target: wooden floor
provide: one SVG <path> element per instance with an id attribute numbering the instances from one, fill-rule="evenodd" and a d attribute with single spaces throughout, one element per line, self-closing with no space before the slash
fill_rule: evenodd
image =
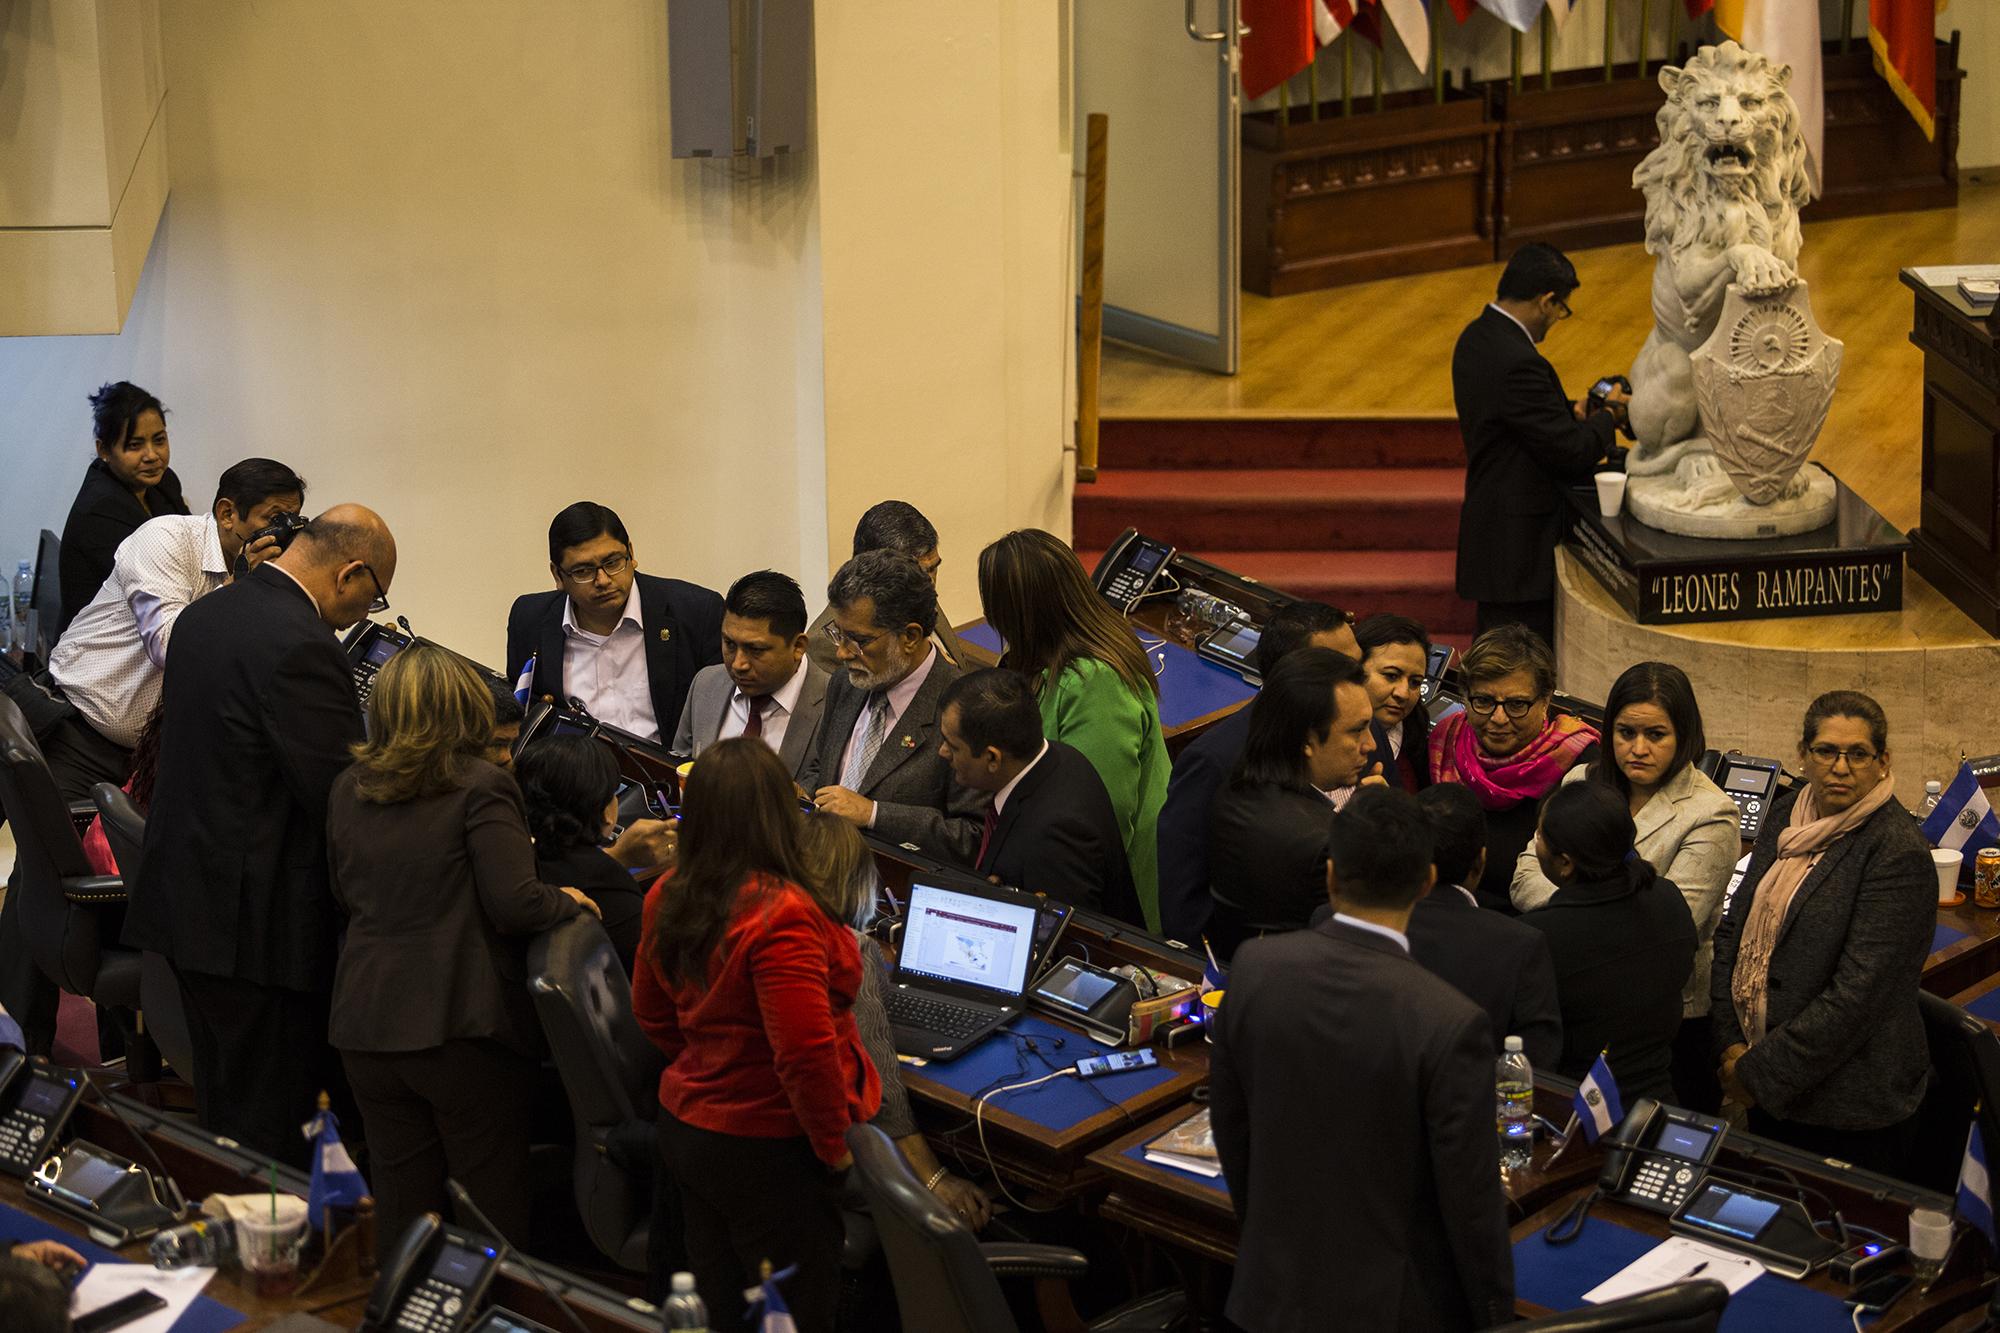
<path id="1" fill-rule="evenodd" d="M 1449 360 L 1458 333 L 1492 294 L 1502 266 L 1494 264 L 1280 298 L 1242 294 L 1242 372 L 1231 378 L 1190 370 L 1136 349 L 1106 346 L 1101 401 L 1106 416 L 1453 415 Z M 1846 343 L 1841 382 L 1814 456 L 1903 530 L 1918 523 L 1922 357 L 1909 341 L 1913 297 L 1896 279 L 1902 266 L 2000 260 L 2000 185 L 1965 181 L 1957 209 L 1807 223 L 1800 263 L 1822 329 Z M 1571 301 L 1576 316 L 1556 327 L 1543 349 L 1573 395 L 1602 373 L 1625 373 L 1652 325 L 1648 295 L 1654 259 L 1635 244 L 1573 252 L 1582 285 Z M 1809 636 L 1816 647 L 1993 641 L 1913 575 L 1907 581 L 1904 613 L 1688 627 L 1690 637 L 1777 645 Z"/>

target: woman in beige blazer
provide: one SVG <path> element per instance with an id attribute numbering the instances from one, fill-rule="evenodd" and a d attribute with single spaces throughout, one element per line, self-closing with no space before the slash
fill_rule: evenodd
<path id="1" fill-rule="evenodd" d="M 1699 945 L 1691 974 L 1683 988 L 1682 1023 L 1673 1048 L 1672 1078 L 1680 1105 L 1713 1113 L 1720 1106 L 1721 1092 L 1714 1066 L 1709 991 L 1713 938 L 1729 879 L 1741 852 L 1739 814 L 1732 800 L 1693 764 L 1706 751 L 1704 728 L 1692 686 L 1680 668 L 1661 662 L 1642 662 L 1626 670 L 1613 685 L 1605 703 L 1604 750 L 1599 760 L 1572 768 L 1564 783 L 1590 779 L 1604 782 L 1626 797 L 1637 829 L 1636 850 L 1657 872 L 1680 888 L 1697 927 Z M 1546 904 L 1557 888 L 1541 871 L 1532 844 L 1517 860 L 1509 894 L 1514 908 L 1524 912 Z"/>

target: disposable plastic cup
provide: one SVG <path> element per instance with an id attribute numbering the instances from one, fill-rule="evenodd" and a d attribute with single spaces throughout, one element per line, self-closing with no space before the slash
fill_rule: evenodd
<path id="1" fill-rule="evenodd" d="M 1621 471 L 1599 471 L 1594 476 L 1601 516 L 1608 518 L 1618 516 L 1622 509 L 1627 483 L 1627 475 Z"/>
<path id="2" fill-rule="evenodd" d="M 258 1294 L 267 1297 L 287 1294 L 294 1289 L 298 1280 L 299 1258 L 306 1232 L 306 1221 L 303 1208 L 281 1208 L 275 1223 L 268 1212 L 246 1214 L 237 1218 L 236 1224 L 239 1259 L 245 1271 L 251 1275 Z"/>
<path id="3" fill-rule="evenodd" d="M 1948 902 L 1958 895 L 1957 885 L 1963 862 L 1963 852 L 1955 849 L 1932 849 L 1931 854 L 1937 878 L 1939 902 Z"/>

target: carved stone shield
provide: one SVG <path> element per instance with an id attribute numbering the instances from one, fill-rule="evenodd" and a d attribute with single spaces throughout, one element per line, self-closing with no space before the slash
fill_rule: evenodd
<path id="1" fill-rule="evenodd" d="M 1690 356 L 1702 429 L 1727 475 L 1747 500 L 1761 506 L 1779 498 L 1807 458 L 1824 423 L 1838 379 L 1844 344 L 1825 336 L 1814 319 L 1805 282 L 1800 280 L 1787 294 L 1748 299 L 1734 283 L 1727 290 L 1714 334 Z"/>

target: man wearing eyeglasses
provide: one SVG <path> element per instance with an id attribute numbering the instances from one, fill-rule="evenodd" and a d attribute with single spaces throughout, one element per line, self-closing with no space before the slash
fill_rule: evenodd
<path id="1" fill-rule="evenodd" d="M 580 700 L 594 718 L 616 729 L 656 742 L 666 739 L 682 712 L 692 680 L 701 668 L 719 662 L 724 603 L 715 591 L 687 582 L 640 573 L 630 538 L 618 514 L 604 505 L 582 500 L 560 511 L 549 528 L 550 569 L 556 590 L 518 597 L 509 613 L 506 655 L 509 675 L 517 677 L 532 660 L 532 695 Z"/>
<path id="2" fill-rule="evenodd" d="M 1454 396 L 1467 458 L 1467 474 L 1458 532 L 1456 582 L 1458 596 L 1477 603 L 1477 631 L 1508 623 L 1522 623 L 1554 643 L 1554 551 L 1565 529 L 1564 488 L 1586 481 L 1600 468 L 1624 466 L 1615 433 L 1625 414 L 1626 394 L 1614 386 L 1606 396 L 1607 409 L 1593 412 L 1568 397 L 1554 369 L 1537 349 L 1555 325 L 1572 314 L 1568 300 L 1580 283 L 1572 263 L 1552 246 L 1533 242 L 1514 253 L 1499 281 L 1497 296 L 1461 334 L 1452 359 Z"/>

